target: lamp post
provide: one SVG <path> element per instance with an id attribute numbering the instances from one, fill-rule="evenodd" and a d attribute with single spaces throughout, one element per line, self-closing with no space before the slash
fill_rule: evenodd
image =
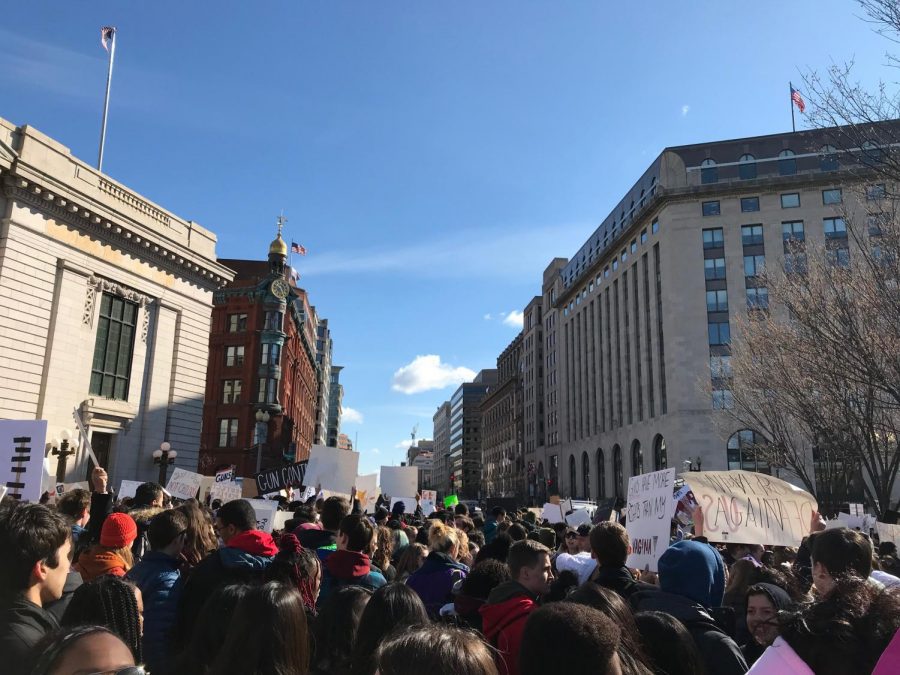
<path id="1" fill-rule="evenodd" d="M 700 472 L 701 468 L 702 460 L 698 455 L 695 460 L 690 458 L 683 461 L 683 463 L 687 471 L 692 472 Z"/>
<path id="2" fill-rule="evenodd" d="M 51 454 L 59 457 L 56 474 L 56 480 L 58 484 L 64 482 L 68 457 L 75 454 L 76 450 L 70 447 L 70 441 L 72 438 L 72 433 L 67 429 L 63 429 L 60 433 L 60 438 L 54 437 L 51 441 Z"/>
<path id="3" fill-rule="evenodd" d="M 168 466 L 174 464 L 177 457 L 177 452 L 172 450 L 169 442 L 163 441 L 158 450 L 153 451 L 153 463 L 159 465 L 159 484 L 165 487 Z"/>
<path id="4" fill-rule="evenodd" d="M 270 414 L 266 410 L 257 410 L 255 417 L 257 424 L 256 430 L 257 442 L 256 473 L 260 473 L 261 467 L 263 445 L 267 439 L 268 433 L 268 424 L 271 418 Z"/>

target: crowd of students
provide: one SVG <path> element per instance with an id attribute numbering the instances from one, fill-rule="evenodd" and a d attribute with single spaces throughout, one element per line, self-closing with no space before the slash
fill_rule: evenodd
<path id="1" fill-rule="evenodd" d="M 896 548 L 888 541 L 875 548 L 868 535 L 846 528 L 826 529 L 816 513 L 799 549 L 736 544 L 716 545 L 704 539 L 702 511 L 695 512 L 693 533 L 677 532 L 660 558 L 657 573 L 628 569 L 629 537 L 621 523 L 604 522 L 572 528 L 539 522 L 532 511 L 494 509 L 487 519 L 461 505 L 429 515 L 378 506 L 374 514 L 361 513 L 358 502 L 335 496 L 296 505 L 293 519 L 275 536 L 259 530 L 251 503 L 241 499 L 208 508 L 194 500 L 169 506 L 159 484 L 143 483 L 131 500 L 116 502 L 101 468 L 92 475 L 92 491 L 72 490 L 52 505 L 2 501 L 0 510 L 0 671 L 12 675 L 73 675 L 77 673 L 253 675 L 337 674 L 342 675 L 541 675 L 552 673 L 666 674 L 884 674 L 900 672 L 900 582 Z"/>

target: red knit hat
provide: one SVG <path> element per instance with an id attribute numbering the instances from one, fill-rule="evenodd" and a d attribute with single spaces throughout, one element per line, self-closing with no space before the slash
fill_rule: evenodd
<path id="1" fill-rule="evenodd" d="M 130 546 L 137 537 L 137 525 L 133 518 L 127 514 L 123 513 L 113 513 L 108 515 L 101 528 L 100 545 L 113 548 L 124 548 Z"/>

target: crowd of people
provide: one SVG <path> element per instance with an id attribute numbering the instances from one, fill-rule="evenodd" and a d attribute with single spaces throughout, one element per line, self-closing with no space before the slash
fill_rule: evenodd
<path id="1" fill-rule="evenodd" d="M 208 506 L 191 500 L 173 506 L 157 483 L 141 484 L 132 499 L 116 501 L 102 469 L 94 469 L 91 490 L 71 490 L 52 504 L 28 504 L 5 498 L 0 509 L 0 671 L 12 675 L 143 674 L 260 675 L 545 675 L 549 673 L 607 673 L 616 675 L 847 674 L 900 673 L 900 575 L 896 547 L 849 528 L 827 529 L 816 513 L 798 549 L 732 543 L 714 545 L 703 536 L 703 513 L 695 511 L 693 532 L 676 529 L 654 572 L 628 568 L 629 536 L 621 523 L 604 521 L 572 527 L 540 521 L 533 511 L 493 509 L 487 517 L 460 504 L 428 515 L 378 506 L 373 514 L 362 513 L 358 500 L 335 496 L 297 504 L 283 531 L 261 532 L 252 505 L 244 499 Z"/>

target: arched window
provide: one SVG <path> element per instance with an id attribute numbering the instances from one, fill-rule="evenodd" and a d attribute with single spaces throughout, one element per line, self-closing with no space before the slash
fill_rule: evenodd
<path id="1" fill-rule="evenodd" d="M 718 179 L 718 174 L 715 160 L 708 158 L 701 162 L 701 184 L 708 184 L 717 183 Z"/>
<path id="2" fill-rule="evenodd" d="M 757 176 L 757 167 L 755 157 L 751 154 L 744 154 L 739 159 L 739 165 L 738 170 L 740 179 L 744 180 L 749 179 L 755 179 Z"/>
<path id="3" fill-rule="evenodd" d="M 539 461 L 537 471 L 537 496 L 538 502 L 542 504 L 546 502 L 547 488 L 547 483 L 544 472 L 544 466 L 542 462 Z"/>
<path id="4" fill-rule="evenodd" d="M 597 457 L 597 471 L 598 501 L 605 498 L 605 458 L 602 448 L 598 448 L 596 453 Z"/>
<path id="5" fill-rule="evenodd" d="M 657 471 L 662 470 L 667 468 L 667 454 L 666 441 L 662 435 L 657 435 L 654 441 L 654 466 Z"/>
<path id="6" fill-rule="evenodd" d="M 880 163 L 881 161 L 881 149 L 873 140 L 867 140 L 862 144 L 863 158 L 863 163 L 870 165 Z"/>
<path id="7" fill-rule="evenodd" d="M 744 429 L 734 433 L 727 441 L 727 458 L 729 470 L 739 469 L 767 474 L 771 474 L 771 468 L 760 450 L 769 443 L 763 436 L 750 429 Z"/>
<path id="8" fill-rule="evenodd" d="M 820 169 L 823 171 L 834 171 L 838 170 L 839 166 L 837 150 L 834 146 L 825 144 L 821 147 L 819 152 L 820 156 Z"/>
<path id="9" fill-rule="evenodd" d="M 623 488 L 624 480 L 622 455 L 620 446 L 617 443 L 613 448 L 614 491 L 614 495 L 618 498 L 624 497 L 624 486 Z"/>
<path id="10" fill-rule="evenodd" d="M 643 455 L 641 445 L 639 441 L 635 439 L 632 444 L 631 448 L 632 476 L 640 475 L 644 473 Z"/>
<path id="11" fill-rule="evenodd" d="M 588 453 L 585 451 L 582 456 L 582 499 L 590 499 L 590 470 Z"/>
<path id="12" fill-rule="evenodd" d="M 779 174 L 783 176 L 796 174 L 797 170 L 795 154 L 790 148 L 780 151 L 778 164 L 779 168 Z"/>
<path id="13" fill-rule="evenodd" d="M 576 462 L 574 456 L 570 455 L 569 468 L 570 477 L 569 486 L 569 497 L 575 496 L 576 487 L 577 483 L 576 470 Z"/>

